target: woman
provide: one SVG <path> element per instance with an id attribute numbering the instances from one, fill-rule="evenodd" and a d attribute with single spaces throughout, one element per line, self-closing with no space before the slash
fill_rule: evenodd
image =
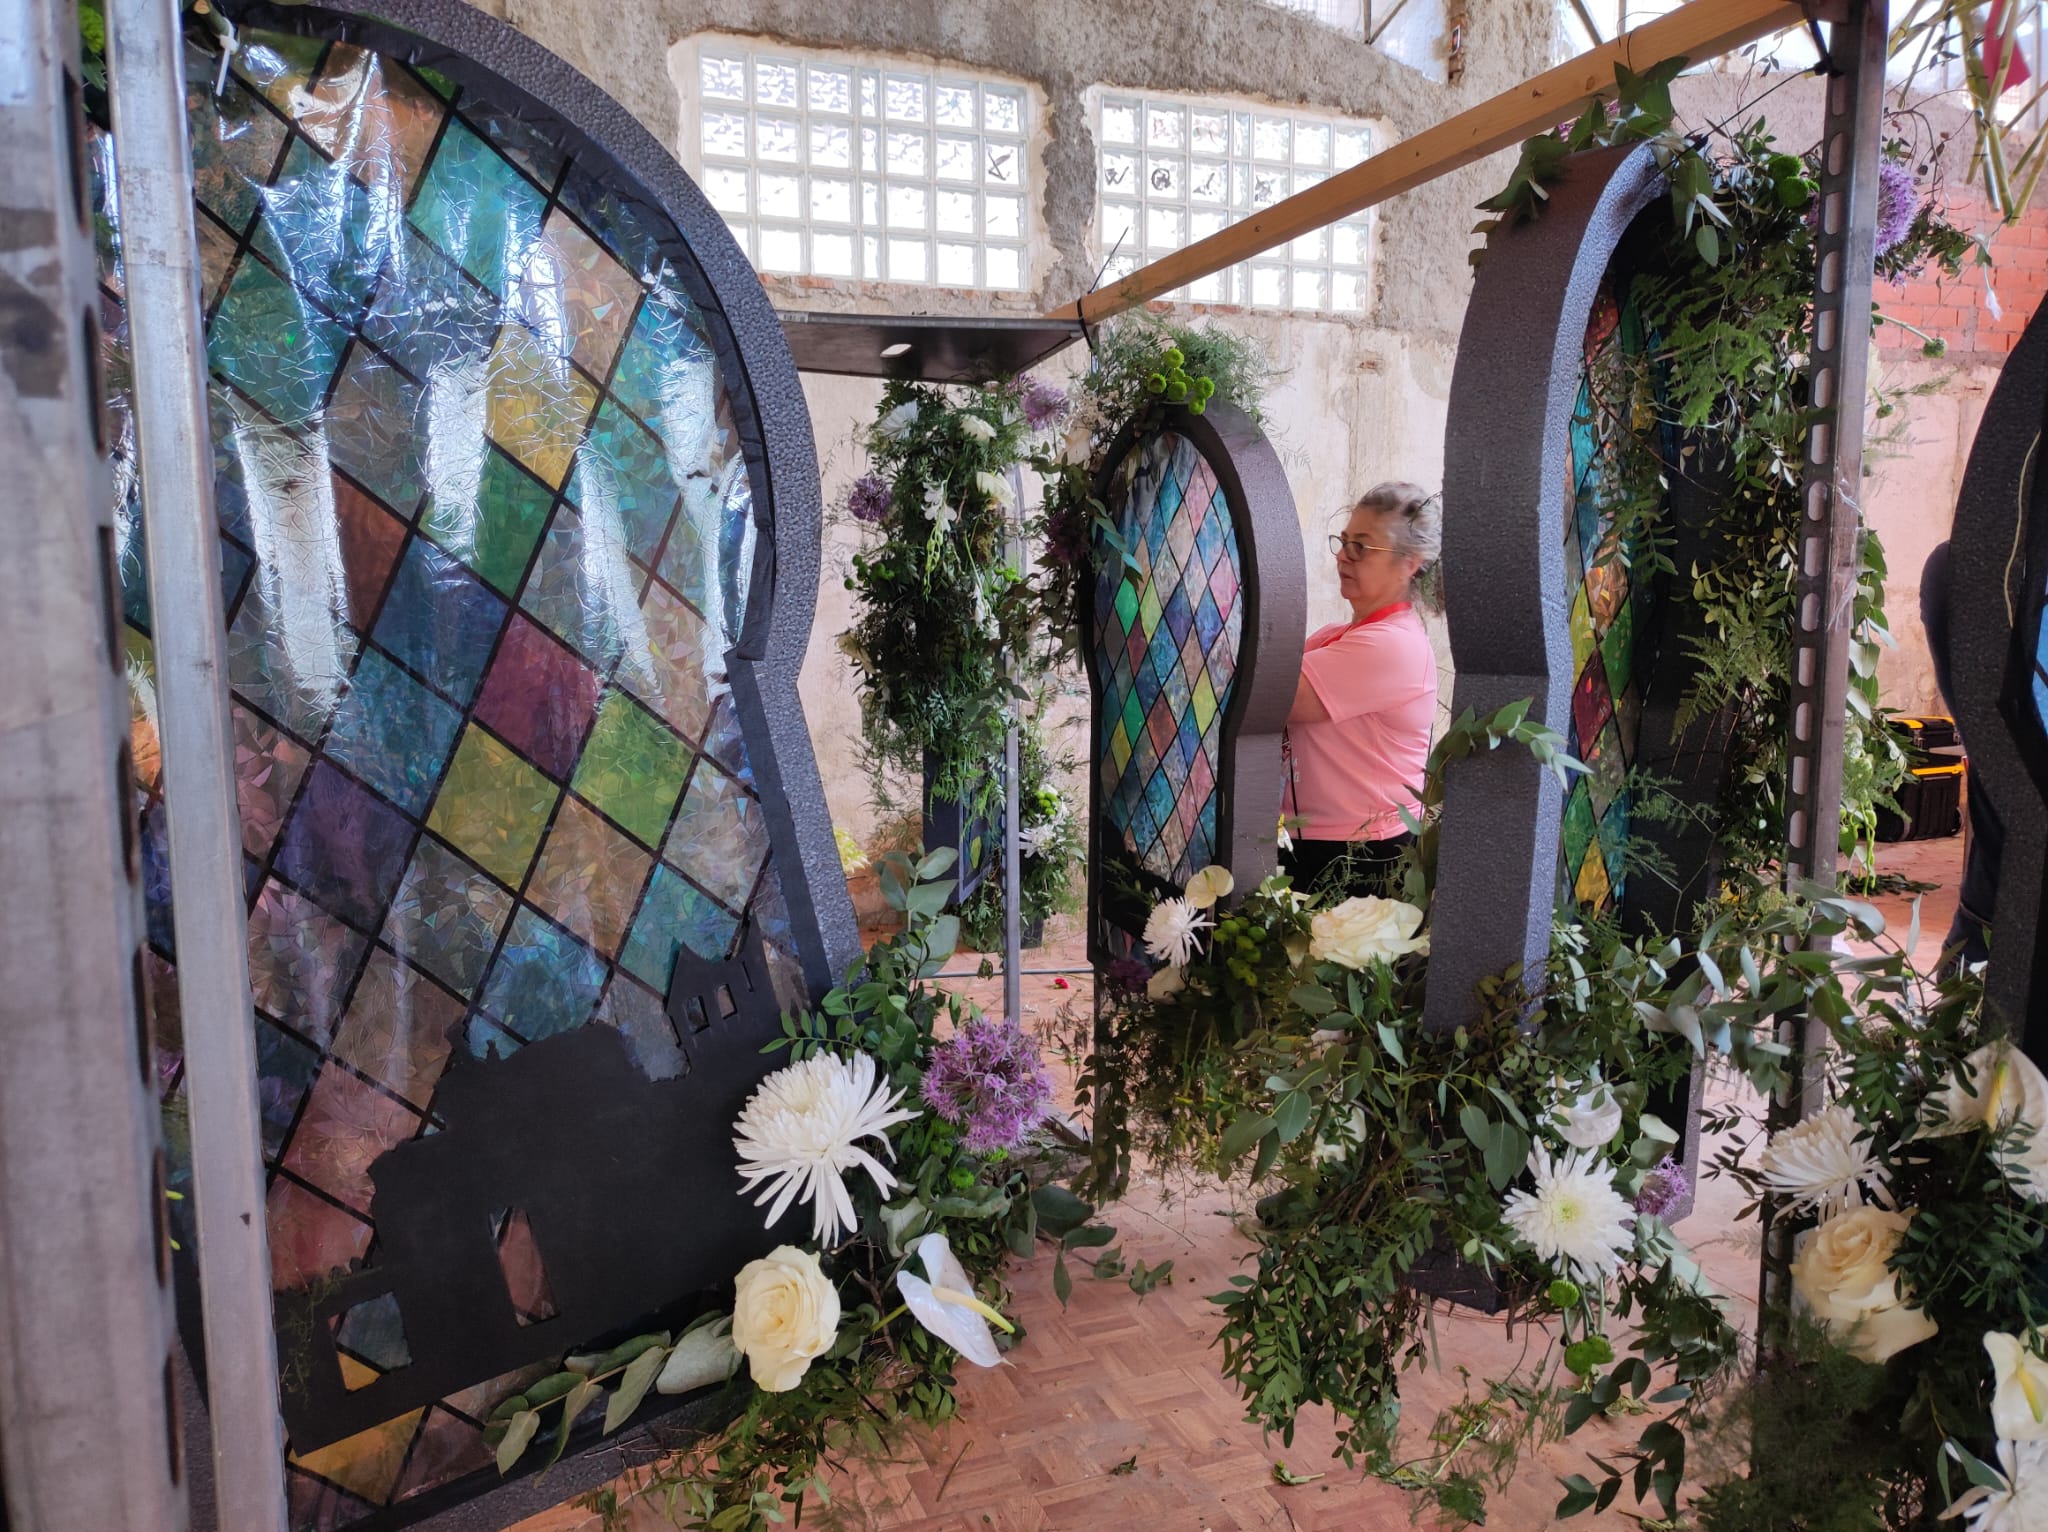
<path id="1" fill-rule="evenodd" d="M 1296 828 L 1281 861 L 1301 890 L 1319 884 L 1353 894 L 1385 894 L 1401 851 L 1412 839 L 1401 812 L 1420 812 L 1415 789 L 1422 779 L 1437 707 L 1437 661 L 1417 608 L 1416 580 L 1438 557 L 1441 541 L 1441 502 L 1411 483 L 1391 482 L 1373 487 L 1352 507 L 1342 532 L 1329 537 L 1351 620 L 1322 628 L 1308 638 L 1287 731 L 1288 786 L 1285 810 Z"/>

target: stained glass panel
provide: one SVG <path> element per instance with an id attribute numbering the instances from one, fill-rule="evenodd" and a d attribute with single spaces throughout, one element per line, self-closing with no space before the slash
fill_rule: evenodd
<path id="1" fill-rule="evenodd" d="M 1223 716 L 1235 680 L 1242 624 L 1240 550 L 1230 511 L 1212 468 L 1187 438 L 1163 431 L 1126 456 L 1110 497 L 1118 537 L 1130 551 L 1128 562 L 1111 551 L 1102 562 L 1093 597 L 1092 660 L 1099 694 L 1096 748 L 1097 808 L 1104 834 L 1119 837 L 1124 855 L 1147 875 L 1177 886 L 1217 857 Z"/>
<path id="2" fill-rule="evenodd" d="M 452 1057 L 506 1052 L 590 1021 L 619 1028 L 650 1075 L 674 1076 L 686 1067 L 662 1003 L 677 950 L 724 958 L 749 917 L 763 931 L 784 994 L 799 992 L 786 913 L 722 659 L 743 624 L 755 534 L 748 476 L 710 321 L 688 295 L 681 235 L 498 102 L 364 49 L 247 30 L 221 94 L 212 53 L 188 55 L 233 697 L 274 1281 L 281 1291 L 319 1283 L 375 1251 L 369 1168 L 385 1150 L 436 1129 L 436 1091 Z M 294 1529 L 339 1528 L 489 1465 L 481 1425 L 526 1374 L 488 1381 L 339 1442 L 293 1445 L 288 1470 Z M 150 908 L 152 990 L 174 998 L 142 517 L 129 495 L 121 554 Z M 358 1389 L 407 1358 L 401 1320 L 367 1305 L 335 1321 L 347 1387 Z M 118 226 L 103 135 L 95 147 L 109 378 L 126 378 Z M 174 1148 L 182 1143 L 182 1063 L 173 1005 L 160 1057 Z M 114 398 L 124 485 L 133 484 L 127 401 Z"/>
<path id="3" fill-rule="evenodd" d="M 1606 284 L 1596 300 L 1586 333 L 1578 395 L 1570 425 L 1563 535 L 1573 672 L 1568 732 L 1569 751 L 1590 768 L 1569 789 L 1561 829 L 1558 901 L 1597 910 L 1609 908 L 1623 897 L 1630 823 L 1629 775 L 1635 763 L 1641 692 L 1646 681 L 1634 639 L 1646 629 L 1647 583 L 1635 577 L 1633 540 L 1619 520 L 1612 492 L 1624 453 L 1641 450 L 1645 431 L 1658 433 L 1648 339 L 1635 305 Z"/>

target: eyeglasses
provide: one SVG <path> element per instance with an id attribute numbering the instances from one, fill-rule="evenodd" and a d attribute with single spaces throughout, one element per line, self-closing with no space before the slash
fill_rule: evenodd
<path id="1" fill-rule="evenodd" d="M 1363 560 L 1370 551 L 1380 551 L 1392 553 L 1398 551 L 1388 546 L 1371 543 L 1359 538 L 1353 538 L 1338 534 L 1331 534 L 1327 539 L 1333 555 L 1355 561 Z"/>

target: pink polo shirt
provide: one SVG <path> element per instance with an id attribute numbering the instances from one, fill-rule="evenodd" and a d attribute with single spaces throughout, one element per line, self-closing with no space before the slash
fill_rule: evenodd
<path id="1" fill-rule="evenodd" d="M 1389 838 L 1405 833 L 1400 811 L 1420 809 L 1414 790 L 1421 783 L 1437 707 L 1437 660 L 1421 619 L 1408 602 L 1380 609 L 1360 622 L 1330 624 L 1308 637 L 1301 670 L 1330 715 L 1327 721 L 1287 725 L 1292 764 L 1285 812 L 1300 819 L 1300 838 L 1334 841 Z"/>

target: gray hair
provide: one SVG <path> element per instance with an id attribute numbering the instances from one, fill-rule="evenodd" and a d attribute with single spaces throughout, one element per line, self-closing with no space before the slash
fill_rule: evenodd
<path id="1" fill-rule="evenodd" d="M 1442 498 L 1406 481 L 1387 481 L 1368 489 L 1351 507 L 1351 514 L 1367 511 L 1382 515 L 1397 554 L 1423 561 L 1412 585 L 1417 599 L 1430 610 L 1441 610 L 1441 575 L 1437 567 L 1442 543 Z"/>

